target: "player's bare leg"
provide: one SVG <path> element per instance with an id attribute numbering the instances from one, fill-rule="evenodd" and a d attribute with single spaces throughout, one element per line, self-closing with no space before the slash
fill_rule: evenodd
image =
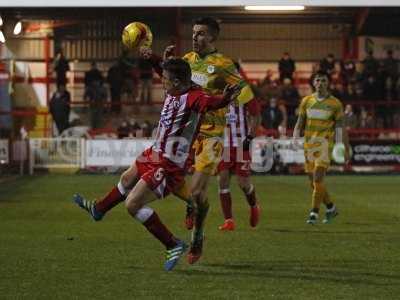
<path id="1" fill-rule="evenodd" d="M 118 204 L 124 201 L 129 190 L 137 183 L 138 179 L 137 172 L 137 168 L 135 164 L 134 164 L 129 168 L 121 175 L 119 183 L 111 189 L 112 190 L 101 199 L 102 200 L 96 201 L 87 200 L 82 196 L 76 193 L 73 197 L 73 201 L 82 208 L 86 210 L 92 217 L 96 221 L 100 221 L 108 211 Z"/>
<path id="2" fill-rule="evenodd" d="M 247 201 L 250 207 L 250 213 L 249 222 L 251 227 L 256 227 L 259 221 L 260 215 L 260 207 L 256 197 L 254 185 L 250 182 L 250 176 L 242 176 L 238 175 L 237 177 L 239 185 L 245 195 Z"/>
<path id="3" fill-rule="evenodd" d="M 220 170 L 218 179 L 219 187 L 219 196 L 222 210 L 224 218 L 224 222 L 220 227 L 219 225 L 219 230 L 226 231 L 232 231 L 235 229 L 235 225 L 232 212 L 232 202 L 231 195 L 229 187 L 230 187 L 230 174 L 229 170 Z"/>
<path id="4" fill-rule="evenodd" d="M 210 176 L 210 175 L 200 172 L 196 171 L 192 178 L 192 198 L 194 202 L 195 207 L 195 211 L 194 226 L 192 233 L 191 244 L 190 250 L 188 256 L 188 262 L 191 264 L 195 263 L 201 256 L 204 238 L 204 230 L 205 220 L 208 212 L 209 206 L 207 196 L 207 188 Z"/>
<path id="5" fill-rule="evenodd" d="M 172 270 L 177 263 L 179 259 L 184 253 L 187 248 L 185 243 L 174 236 L 169 230 L 161 221 L 159 217 L 155 211 L 145 205 L 157 199 L 157 197 L 149 187 L 147 183 L 142 179 L 140 179 L 132 190 L 128 195 L 125 202 L 126 207 L 129 213 L 137 220 L 143 224 L 149 232 L 163 244 L 166 248 L 166 261 L 164 265 L 165 270 L 169 271 Z"/>

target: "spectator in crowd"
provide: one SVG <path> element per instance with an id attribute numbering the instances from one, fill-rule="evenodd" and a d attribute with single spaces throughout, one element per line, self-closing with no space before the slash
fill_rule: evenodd
<path id="1" fill-rule="evenodd" d="M 357 82 L 355 85 L 355 100 L 365 100 L 363 88 L 363 86 L 362 82 Z"/>
<path id="2" fill-rule="evenodd" d="M 354 112 L 353 111 L 352 105 L 348 104 L 345 107 L 344 115 L 344 119 L 345 127 L 348 131 L 350 129 L 357 128 L 358 126 L 358 119 Z"/>
<path id="3" fill-rule="evenodd" d="M 378 73 L 379 66 L 379 62 L 375 58 L 372 50 L 369 50 L 367 55 L 363 61 L 362 60 L 363 68 L 363 77 L 366 78 L 367 78 L 372 75 L 374 77 L 376 77 Z"/>
<path id="4" fill-rule="evenodd" d="M 70 70 L 68 61 L 64 56 L 62 50 L 60 50 L 56 55 L 54 62 L 54 70 L 56 74 L 56 84 L 58 88 L 60 85 L 64 85 L 64 89 L 67 83 L 66 74 L 69 70 Z"/>
<path id="5" fill-rule="evenodd" d="M 268 85 L 272 83 L 273 81 L 272 76 L 273 78 L 273 71 L 270 69 L 269 68 L 266 72 L 265 76 L 259 83 L 258 85 L 261 89 L 264 85 Z"/>
<path id="6" fill-rule="evenodd" d="M 271 98 L 269 101 L 269 105 L 266 106 L 262 112 L 262 126 L 266 129 L 278 129 L 278 127 L 287 128 L 287 113 L 286 108 L 283 104 L 279 104 L 276 98 Z"/>
<path id="7" fill-rule="evenodd" d="M 400 79 L 399 77 L 395 85 L 395 98 L 396 100 L 400 100 Z"/>
<path id="8" fill-rule="evenodd" d="M 384 95 L 385 100 L 392 101 L 390 100 L 394 100 L 397 98 L 396 95 L 396 81 L 393 80 L 392 77 L 387 77 L 385 80 L 384 93 L 385 97 Z"/>
<path id="9" fill-rule="evenodd" d="M 127 121 L 123 121 L 117 129 L 118 138 L 121 139 L 129 137 L 130 132 L 130 128 Z"/>
<path id="10" fill-rule="evenodd" d="M 353 101 L 360 100 L 357 98 L 356 91 L 356 84 L 354 83 L 349 83 L 346 88 L 347 100 L 348 101 Z"/>
<path id="11" fill-rule="evenodd" d="M 266 83 L 258 90 L 257 97 L 259 97 L 261 101 L 262 102 L 268 104 L 270 99 L 273 98 L 279 98 L 280 96 L 280 90 L 279 86 L 276 81 L 272 81 L 268 83 Z"/>
<path id="12" fill-rule="evenodd" d="M 355 82 L 357 80 L 356 75 L 356 66 L 354 61 L 350 59 L 346 59 L 348 60 L 343 61 L 341 65 L 341 74 L 342 80 L 345 85 L 348 85 Z"/>
<path id="13" fill-rule="evenodd" d="M 388 100 L 392 100 L 396 98 L 396 84 L 398 77 L 398 61 L 393 56 L 393 51 L 388 49 L 387 53 L 387 57 L 383 60 L 382 65 L 383 73 L 383 77 L 385 88 L 385 98 Z"/>
<path id="14" fill-rule="evenodd" d="M 388 50 L 387 53 L 387 57 L 383 60 L 382 65 L 384 73 L 385 79 L 389 77 L 396 81 L 398 77 L 398 60 L 393 57 L 393 52 L 392 50 Z"/>
<path id="15" fill-rule="evenodd" d="M 142 130 L 141 129 L 141 128 L 137 121 L 133 118 L 132 117 L 129 121 L 129 132 L 130 132 L 129 136 L 132 137 L 137 137 L 138 135 L 138 131 Z"/>
<path id="16" fill-rule="evenodd" d="M 148 138 L 151 137 L 153 127 L 152 129 L 152 127 L 151 123 L 147 120 L 145 120 L 141 125 L 142 132 L 143 136 L 144 137 Z"/>
<path id="17" fill-rule="evenodd" d="M 280 98 L 284 101 L 286 105 L 285 106 L 287 110 L 288 124 L 289 128 L 293 127 L 296 121 L 295 111 L 297 106 L 299 105 L 300 96 L 297 89 L 293 84 L 291 79 L 287 78 L 286 77 L 283 81 L 283 85 L 281 86 L 280 93 Z"/>
<path id="18" fill-rule="evenodd" d="M 280 77 L 280 82 L 283 82 L 285 78 L 290 78 L 288 79 L 293 80 L 293 74 L 295 71 L 295 61 L 291 58 L 289 53 L 288 52 L 284 52 L 282 57 L 279 61 L 279 65 L 278 65 Z"/>
<path id="19" fill-rule="evenodd" d="M 103 80 L 93 80 L 88 87 L 85 93 L 84 97 L 86 101 L 89 101 L 90 113 L 91 128 L 94 129 L 100 128 L 102 126 L 102 122 L 104 110 L 104 105 L 107 99 L 107 92 L 103 84 Z"/>
<path id="20" fill-rule="evenodd" d="M 367 111 L 365 107 L 361 107 L 360 115 L 359 128 L 364 129 L 368 129 L 375 128 L 375 122 L 373 116 L 371 112 Z"/>
<path id="21" fill-rule="evenodd" d="M 150 104 L 152 100 L 152 88 L 153 74 L 152 65 L 148 59 L 146 59 L 140 58 L 139 61 L 138 65 L 139 69 L 139 75 L 141 86 L 140 100 L 142 104 Z"/>
<path id="22" fill-rule="evenodd" d="M 107 81 L 110 87 L 111 103 L 111 111 L 116 113 L 120 113 L 121 109 L 121 91 L 124 79 L 123 78 L 123 71 L 119 62 L 117 62 L 112 65 L 108 71 L 107 77 Z"/>
<path id="23" fill-rule="evenodd" d="M 344 102 L 346 102 L 350 100 L 349 94 L 342 83 L 338 82 L 339 83 L 334 84 L 332 89 L 331 90 L 332 95 L 337 98 Z"/>
<path id="24" fill-rule="evenodd" d="M 330 53 L 320 62 L 320 70 L 325 72 L 331 77 L 332 74 L 335 70 L 335 60 L 334 55 Z"/>
<path id="25" fill-rule="evenodd" d="M 380 91 L 378 83 L 376 77 L 370 73 L 364 82 L 362 87 L 364 100 L 370 100 L 377 101 L 382 99 L 382 95 L 380 95 Z"/>
<path id="26" fill-rule="evenodd" d="M 69 127 L 70 102 L 70 93 L 66 90 L 65 85 L 60 84 L 57 88 L 56 92 L 53 95 L 51 99 L 49 104 L 50 112 L 56 125 L 59 134 Z"/>
<path id="27" fill-rule="evenodd" d="M 126 101 L 133 103 L 136 101 L 138 94 L 138 86 L 139 78 L 138 63 L 137 58 L 132 55 L 129 51 L 124 51 L 120 59 L 120 63 L 122 71 L 123 81 L 121 92 L 122 96 L 126 97 Z"/>
<path id="28" fill-rule="evenodd" d="M 89 89 L 93 84 L 99 86 L 99 82 L 103 83 L 103 78 L 102 74 L 97 67 L 96 61 L 95 63 L 94 60 L 91 64 L 91 68 L 89 71 L 85 72 L 84 81 L 85 86 L 85 90 Z"/>

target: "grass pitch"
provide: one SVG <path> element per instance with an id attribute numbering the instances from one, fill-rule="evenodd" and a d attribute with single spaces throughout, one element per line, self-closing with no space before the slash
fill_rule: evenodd
<path id="1" fill-rule="evenodd" d="M 110 212 L 101 222 L 95 223 L 85 213 L 71 202 L 72 193 L 79 192 L 88 197 L 99 197 L 109 190 L 119 179 L 115 176 L 89 175 L 47 175 L 36 177 L 24 177 L 11 182 L 0 184 L 0 299 L 297 299 L 400 299 L 400 205 L 399 190 L 400 176 L 332 176 L 327 178 L 328 187 L 341 213 L 333 224 L 312 226 L 305 224 L 310 201 L 310 190 L 305 176 L 291 177 L 267 176 L 252 177 L 262 204 L 262 220 L 256 231 L 248 226 L 248 206 L 233 177 L 232 191 L 237 230 L 233 232 L 219 232 L 217 228 L 222 220 L 216 186 L 214 179 L 209 191 L 211 209 L 207 222 L 204 255 L 196 265 L 188 266 L 185 256 L 173 272 L 163 272 L 164 248 L 144 230 L 144 228 L 129 216 L 122 204 Z M 170 196 L 152 205 L 176 235 L 188 241 L 191 235 L 183 228 L 184 204 Z"/>

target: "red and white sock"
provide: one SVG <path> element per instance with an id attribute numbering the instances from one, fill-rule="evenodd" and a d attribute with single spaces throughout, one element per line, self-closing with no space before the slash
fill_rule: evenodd
<path id="1" fill-rule="evenodd" d="M 232 219 L 232 201 L 230 191 L 229 189 L 220 189 L 219 194 L 221 206 L 225 221 L 227 219 Z"/>
<path id="2" fill-rule="evenodd" d="M 154 210 L 149 207 L 143 207 L 136 213 L 135 218 L 144 225 L 149 232 L 156 238 L 168 249 L 172 248 L 176 246 L 176 239 L 166 226 L 162 223 L 158 215 Z"/>
<path id="3" fill-rule="evenodd" d="M 252 207 L 256 206 L 257 202 L 256 196 L 255 193 L 255 189 L 253 185 L 251 183 L 249 190 L 246 192 L 245 193 L 246 199 L 249 205 Z"/>
<path id="4" fill-rule="evenodd" d="M 113 207 L 122 202 L 126 199 L 126 194 L 127 192 L 123 186 L 121 182 L 119 182 L 104 198 L 97 202 L 95 207 L 97 211 L 104 214 L 113 208 Z"/>

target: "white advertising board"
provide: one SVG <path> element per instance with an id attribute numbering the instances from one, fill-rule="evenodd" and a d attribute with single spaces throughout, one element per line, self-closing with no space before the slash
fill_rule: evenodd
<path id="1" fill-rule="evenodd" d="M 0 142 L 0 163 L 5 164 L 9 163 L 9 144 L 8 140 L 4 139 L 1 139 Z"/>
<path id="2" fill-rule="evenodd" d="M 133 162 L 144 150 L 152 145 L 155 141 L 147 139 L 134 139 L 118 140 L 109 139 L 105 140 L 86 140 L 85 155 L 85 166 L 110 167 L 110 166 L 121 167 L 130 166 Z M 252 166 L 253 171 L 268 172 L 274 163 L 281 162 L 279 163 L 289 164 L 293 163 L 300 164 L 304 163 L 304 155 L 302 149 L 293 149 L 290 140 L 275 140 L 263 137 L 260 137 L 253 140 L 252 147 Z"/>
<path id="3" fill-rule="evenodd" d="M 153 140 L 145 139 L 136 139 L 132 140 L 128 139 L 120 140 L 114 140 L 111 139 L 107 140 L 86 140 L 85 161 L 86 166 L 112 166 L 119 167 L 130 166 L 137 157 L 147 148 L 151 146 L 154 142 Z"/>

